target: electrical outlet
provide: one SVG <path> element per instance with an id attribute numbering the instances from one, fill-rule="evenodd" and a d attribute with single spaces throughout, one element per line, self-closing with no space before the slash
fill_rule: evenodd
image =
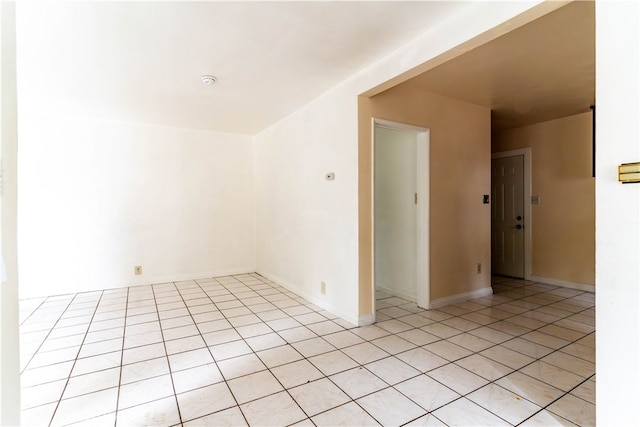
<path id="1" fill-rule="evenodd" d="M 481 274 L 482 272 L 482 263 L 477 263 L 476 266 L 476 272 L 477 274 Z"/>
<path id="2" fill-rule="evenodd" d="M 134 275 L 141 275 L 142 273 L 142 266 L 134 266 Z"/>
<path id="3" fill-rule="evenodd" d="M 320 288 L 321 294 L 326 294 L 326 284 L 323 280 L 320 285 Z"/>

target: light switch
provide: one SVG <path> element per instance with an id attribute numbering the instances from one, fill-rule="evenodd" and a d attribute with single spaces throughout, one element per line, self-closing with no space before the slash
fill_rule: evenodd
<path id="1" fill-rule="evenodd" d="M 536 195 L 535 196 L 531 196 L 531 204 L 534 205 L 539 205 L 540 203 L 540 197 Z"/>

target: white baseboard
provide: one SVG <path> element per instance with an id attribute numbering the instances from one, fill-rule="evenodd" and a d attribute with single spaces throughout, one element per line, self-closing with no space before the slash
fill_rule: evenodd
<path id="1" fill-rule="evenodd" d="M 205 272 L 192 273 L 167 275 L 148 277 L 143 279 L 141 278 L 124 285 L 126 287 L 131 286 L 146 285 L 170 282 L 175 282 L 193 280 L 203 279 L 235 275 L 248 274 L 255 272 L 255 268 L 241 268 L 237 269 L 224 269 Z"/>
<path id="2" fill-rule="evenodd" d="M 408 300 L 412 302 L 417 302 L 417 297 L 415 293 L 409 293 L 390 288 L 382 284 L 377 283 L 375 286 L 376 290 L 380 290 L 391 295 Z"/>
<path id="3" fill-rule="evenodd" d="M 595 286 L 591 284 L 587 284 L 579 283 L 558 279 L 551 278 L 540 276 L 535 276 L 531 275 L 528 280 L 540 283 L 562 287 L 590 292 L 595 293 Z"/>
<path id="4" fill-rule="evenodd" d="M 493 294 L 493 289 L 490 287 L 483 288 L 468 292 L 458 294 L 447 297 L 439 298 L 431 301 L 429 309 L 434 309 L 448 305 L 457 303 L 465 301 L 471 299 L 484 297 L 489 296 Z"/>
<path id="5" fill-rule="evenodd" d="M 306 292 L 298 287 L 268 272 L 260 271 L 255 272 L 305 299 L 311 303 L 316 305 L 329 312 L 351 323 L 351 324 L 360 326 L 360 317 L 351 313 L 347 313 L 339 309 L 316 295 Z M 364 320 L 366 322 L 366 315 Z"/>
<path id="6" fill-rule="evenodd" d="M 55 294 L 47 293 L 48 288 L 33 290 L 27 286 L 20 290 L 19 299 L 25 299 L 58 295 L 63 295 L 104 290 L 116 289 L 139 286 L 146 286 L 171 282 L 204 279 L 224 276 L 246 274 L 256 272 L 254 267 L 230 269 L 223 269 L 204 272 L 149 276 L 140 276 L 134 279 L 123 280 L 100 283 L 91 283 L 91 286 L 80 287 L 75 284 L 69 284 L 63 287 L 56 287 Z"/>

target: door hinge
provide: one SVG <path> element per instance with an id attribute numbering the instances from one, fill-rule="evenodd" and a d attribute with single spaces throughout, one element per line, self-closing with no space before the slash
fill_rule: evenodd
<path id="1" fill-rule="evenodd" d="M 418 194 L 416 193 L 414 193 L 414 204 L 416 204 L 417 206 L 418 202 Z"/>

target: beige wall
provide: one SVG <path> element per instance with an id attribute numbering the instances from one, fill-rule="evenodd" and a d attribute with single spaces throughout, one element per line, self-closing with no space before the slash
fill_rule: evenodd
<path id="1" fill-rule="evenodd" d="M 430 267 L 431 300 L 457 295 L 490 286 L 490 205 L 482 205 L 482 195 L 490 193 L 490 109 L 433 94 L 403 84 L 371 98 L 361 97 L 359 103 L 359 119 L 360 261 L 360 313 L 372 311 L 371 284 L 372 279 L 371 182 L 372 178 L 371 163 L 371 121 L 373 117 L 429 128 L 430 132 Z M 476 262 L 482 262 L 484 267 L 482 275 L 476 273 Z"/>
<path id="2" fill-rule="evenodd" d="M 532 195 L 540 196 L 540 205 L 532 205 L 532 275 L 556 280 L 593 285 L 595 280 L 595 181 L 592 177 L 592 119 L 590 111 L 581 114 L 505 131 L 493 136 L 492 152 L 506 151 L 520 148 L 531 147 L 532 157 Z"/>

